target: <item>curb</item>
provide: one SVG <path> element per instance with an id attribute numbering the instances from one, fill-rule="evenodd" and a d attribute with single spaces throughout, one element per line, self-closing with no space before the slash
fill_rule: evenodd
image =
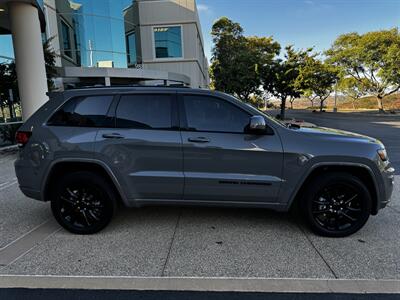
<path id="1" fill-rule="evenodd" d="M 252 292 L 275 293 L 324 293 L 359 294 L 400 294 L 400 280 L 338 279 L 284 279 L 262 278 L 207 278 L 185 277 L 123 277 L 69 276 L 60 276 L 0 275 L 0 289 L 18 288 L 31 289 L 75 289 L 98 290 L 129 290 L 152 291 L 179 291 L 224 292 Z"/>
<path id="2" fill-rule="evenodd" d="M 0 154 L 12 153 L 16 153 L 18 150 L 18 145 L 9 145 L 11 146 L 0 147 Z"/>

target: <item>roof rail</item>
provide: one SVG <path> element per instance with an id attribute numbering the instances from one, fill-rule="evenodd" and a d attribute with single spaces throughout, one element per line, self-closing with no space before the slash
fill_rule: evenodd
<path id="1" fill-rule="evenodd" d="M 177 84 L 165 85 L 149 85 L 131 84 L 128 84 L 124 85 L 112 85 L 108 86 L 100 85 L 82 86 L 76 87 L 69 87 L 68 90 L 80 89 L 99 88 L 110 88 L 129 87 L 141 87 L 147 88 L 145 87 L 152 88 L 190 88 L 190 87 Z"/>

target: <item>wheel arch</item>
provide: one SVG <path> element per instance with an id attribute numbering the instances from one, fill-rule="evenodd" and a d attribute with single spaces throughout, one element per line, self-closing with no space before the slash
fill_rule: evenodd
<path id="1" fill-rule="evenodd" d="M 127 205 L 127 198 L 125 194 L 116 177 L 112 171 L 107 165 L 100 161 L 91 159 L 62 159 L 53 162 L 49 167 L 46 173 L 41 190 L 41 193 L 44 201 L 49 201 L 51 188 L 58 176 L 67 172 L 82 171 L 89 171 L 94 172 L 101 175 L 109 182 L 116 193 L 119 201 L 126 205 Z"/>
<path id="2" fill-rule="evenodd" d="M 379 202 L 378 185 L 375 178 L 374 174 L 371 168 L 366 165 L 362 164 L 344 163 L 340 164 L 334 163 L 320 163 L 322 164 L 317 164 L 310 169 L 308 173 L 303 180 L 294 193 L 289 202 L 288 208 L 290 209 L 295 206 L 299 205 L 300 200 L 302 195 L 306 188 L 313 180 L 313 179 L 322 174 L 330 172 L 339 172 L 348 173 L 360 179 L 366 186 L 371 194 L 372 200 L 372 214 L 376 215 L 379 209 Z"/>

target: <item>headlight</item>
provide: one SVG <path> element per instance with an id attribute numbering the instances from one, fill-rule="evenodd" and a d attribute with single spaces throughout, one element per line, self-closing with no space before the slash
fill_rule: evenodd
<path id="1" fill-rule="evenodd" d="M 382 161 L 387 161 L 388 159 L 388 158 L 387 154 L 386 149 L 380 149 L 378 150 L 377 151 L 377 152 Z"/>

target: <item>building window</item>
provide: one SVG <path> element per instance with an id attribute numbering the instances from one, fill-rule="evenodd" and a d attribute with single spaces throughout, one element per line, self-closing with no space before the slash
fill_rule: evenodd
<path id="1" fill-rule="evenodd" d="M 171 27 L 154 27 L 155 56 L 157 58 L 178 58 L 182 57 L 182 43 L 181 30 L 181 26 L 173 26 Z"/>
<path id="2" fill-rule="evenodd" d="M 137 63 L 136 48 L 136 37 L 135 32 L 131 32 L 126 35 L 126 41 L 127 53 L 127 57 L 128 65 L 136 64 Z"/>
<path id="3" fill-rule="evenodd" d="M 81 55 L 80 48 L 81 50 L 80 44 L 79 27 L 79 23 L 74 18 L 73 23 L 73 29 L 74 27 L 73 33 L 74 43 L 76 51 L 76 62 L 79 67 L 81 64 Z"/>
<path id="4" fill-rule="evenodd" d="M 62 38 L 63 50 L 64 54 L 67 56 L 72 58 L 71 45 L 69 27 L 64 21 L 61 21 Z"/>

